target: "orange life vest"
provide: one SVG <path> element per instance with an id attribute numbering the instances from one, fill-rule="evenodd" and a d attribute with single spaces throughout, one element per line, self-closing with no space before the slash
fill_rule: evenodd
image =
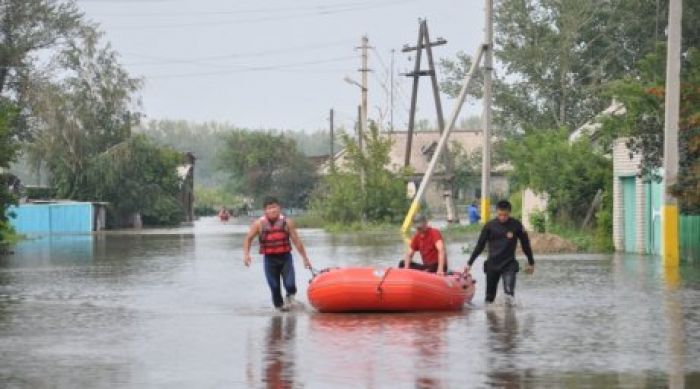
<path id="1" fill-rule="evenodd" d="M 284 254 L 292 251 L 289 232 L 286 218 L 281 214 L 273 224 L 266 216 L 260 218 L 261 229 L 259 237 L 260 247 L 260 253 L 266 255 Z"/>

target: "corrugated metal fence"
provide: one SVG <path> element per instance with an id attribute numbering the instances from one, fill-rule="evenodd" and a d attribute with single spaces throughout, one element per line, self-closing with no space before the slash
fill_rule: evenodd
<path id="1" fill-rule="evenodd" d="M 681 259 L 686 260 L 700 260 L 700 215 L 681 215 L 680 220 L 680 239 Z"/>
<path id="2" fill-rule="evenodd" d="M 37 204 L 24 204 L 16 207 L 12 207 L 7 211 L 11 214 L 15 214 L 15 218 L 10 218 L 10 223 L 18 233 L 25 234 L 40 233 L 44 234 L 49 233 L 89 233 L 93 231 L 93 207 L 92 203 L 70 202 L 65 203 Z"/>

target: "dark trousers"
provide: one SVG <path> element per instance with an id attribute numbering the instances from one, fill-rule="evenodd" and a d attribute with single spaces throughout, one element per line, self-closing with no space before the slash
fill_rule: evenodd
<path id="1" fill-rule="evenodd" d="M 282 283 L 288 296 L 296 294 L 295 275 L 293 263 L 293 259 L 290 253 L 275 255 L 264 255 L 264 266 L 265 274 L 272 296 L 273 303 L 275 307 L 282 307 L 284 303 L 281 292 L 281 283 Z"/>
<path id="2" fill-rule="evenodd" d="M 516 283 L 516 271 L 512 270 L 508 270 L 504 271 L 486 271 L 486 297 L 485 299 L 487 303 L 491 303 L 495 300 L 499 279 L 503 278 L 503 285 L 504 293 L 513 297 Z"/>
<path id="3" fill-rule="evenodd" d="M 438 263 L 430 264 L 429 265 L 421 264 L 413 262 L 410 262 L 409 267 L 411 269 L 425 271 L 434 273 L 437 272 L 438 267 Z M 398 265 L 399 268 L 403 268 L 405 267 L 404 260 L 401 260 Z"/>

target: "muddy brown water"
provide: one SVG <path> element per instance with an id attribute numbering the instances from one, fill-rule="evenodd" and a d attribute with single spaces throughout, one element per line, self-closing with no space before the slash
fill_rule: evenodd
<path id="1" fill-rule="evenodd" d="M 518 276 L 517 307 L 483 305 L 483 274 L 476 271 L 477 293 L 473 303 L 459 313 L 399 314 L 320 314 L 308 309 L 282 314 L 272 311 L 259 257 L 249 270 L 242 266 L 241 241 L 247 227 L 244 222 L 220 223 L 213 219 L 205 219 L 188 228 L 109 233 L 92 236 L 56 236 L 22 242 L 11 256 L 0 257 L 0 387 L 117 388 L 165 387 L 169 388 L 288 387 L 419 388 L 522 387 L 700 387 L 700 265 L 684 264 L 679 272 L 665 271 L 657 257 L 631 255 L 566 255 L 540 256 L 535 276 Z M 333 234 L 311 229 L 301 231 L 315 267 L 370 265 L 381 267 L 394 266 L 404 248 L 397 234 Z M 462 266 L 466 260 L 457 241 L 447 245 L 451 264 Z M 298 297 L 303 303 L 310 274 L 297 266 Z"/>

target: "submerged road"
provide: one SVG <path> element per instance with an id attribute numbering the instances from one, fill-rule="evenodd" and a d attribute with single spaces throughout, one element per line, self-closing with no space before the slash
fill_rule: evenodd
<path id="1" fill-rule="evenodd" d="M 305 387 L 310 388 L 348 387 L 367 388 L 400 387 L 438 388 L 443 387 L 700 387 L 700 264 L 682 266 L 679 274 L 665 273 L 658 258 L 632 255 L 595 255 L 539 256 L 535 276 L 519 275 L 516 308 L 499 305 L 483 307 L 483 273 L 476 271 L 477 293 L 474 303 L 459 314 L 319 314 L 310 309 L 281 314 L 272 310 L 259 256 L 249 270 L 242 265 L 241 242 L 248 225 L 204 219 L 193 227 L 45 238 L 22 242 L 11 256 L 0 257 L 0 387 L 131 388 Z M 319 230 L 300 230 L 316 268 L 357 265 L 394 266 L 404 249 L 400 237 L 389 234 L 328 234 Z M 458 242 L 447 245 L 451 264 L 462 266 L 466 260 Z M 309 275 L 297 262 L 297 281 L 303 303 Z"/>

